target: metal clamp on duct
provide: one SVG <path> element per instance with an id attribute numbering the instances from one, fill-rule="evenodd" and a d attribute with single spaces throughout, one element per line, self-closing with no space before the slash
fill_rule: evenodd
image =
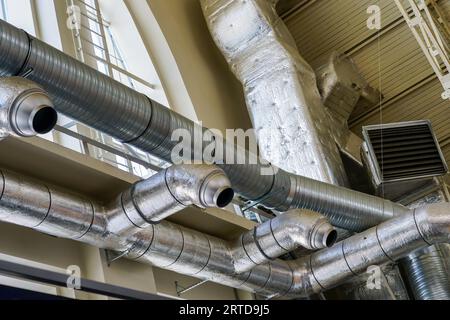
<path id="1" fill-rule="evenodd" d="M 32 137 L 41 134 L 45 134 L 51 131 L 57 123 L 57 114 L 50 99 L 47 94 L 40 86 L 33 82 L 23 78 L 17 77 L 0 78 L 0 139 L 4 138 L 10 135 L 14 135 L 22 137 Z"/>
<path id="2" fill-rule="evenodd" d="M 108 216 L 110 231 L 119 234 L 125 232 L 130 228 L 145 228 L 157 223 L 191 205 L 204 209 L 214 207 L 222 208 L 226 206 L 233 200 L 234 192 L 231 188 L 231 183 L 221 168 L 211 165 L 178 165 L 164 170 L 148 179 L 136 183 L 129 189 L 121 194 L 117 200 L 111 204 Z"/>

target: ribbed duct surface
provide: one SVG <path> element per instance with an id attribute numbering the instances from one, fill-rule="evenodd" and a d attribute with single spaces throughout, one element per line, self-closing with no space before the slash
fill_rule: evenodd
<path id="1" fill-rule="evenodd" d="M 167 161 L 172 161 L 171 156 L 172 149 L 180 143 L 171 139 L 174 130 L 182 128 L 192 133 L 197 124 L 153 101 L 144 95 L 133 90 L 118 82 L 32 37 L 4 21 L 0 21 L 0 74 L 7 75 L 28 74 L 28 78 L 37 82 L 49 93 L 55 103 L 55 108 L 65 115 L 106 133 L 117 139 Z M 254 164 L 226 164 L 217 160 L 217 165 L 224 170 L 231 182 L 234 190 L 245 198 L 258 201 L 267 207 L 286 212 L 291 208 L 303 208 L 325 214 L 334 226 L 354 231 L 361 231 L 402 213 L 409 212 L 406 208 L 383 199 L 294 175 L 270 165 Z M 271 168 L 275 174 L 261 174 Z M 190 157 L 194 158 L 195 147 Z M 232 144 L 225 149 L 235 148 Z"/>
<path id="2" fill-rule="evenodd" d="M 416 300 L 450 300 L 450 283 L 448 277 L 450 271 L 445 262 L 445 257 L 441 248 L 442 244 L 437 246 L 433 246 L 408 257 L 402 265 L 408 280 L 411 292 Z"/>
<path id="3" fill-rule="evenodd" d="M 384 125 L 368 126 L 363 129 L 364 134 L 367 144 L 368 142 L 369 155 L 376 166 L 378 177 L 381 183 L 436 176 L 439 176 L 447 173 L 448 169 L 440 148 L 429 121 L 416 121 L 412 122 Z"/>

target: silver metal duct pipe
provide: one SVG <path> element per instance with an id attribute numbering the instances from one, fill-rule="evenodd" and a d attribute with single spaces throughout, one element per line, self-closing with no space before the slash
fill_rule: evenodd
<path id="1" fill-rule="evenodd" d="M 231 247 L 232 256 L 235 263 L 235 269 L 236 273 L 242 273 L 251 270 L 258 265 L 269 262 L 297 249 L 301 247 L 310 250 L 316 250 L 334 246 L 337 239 L 337 231 L 331 226 L 326 218 L 319 214 L 308 210 L 300 210 L 296 209 L 283 214 L 258 226 L 253 230 L 242 234 Z"/>
<path id="2" fill-rule="evenodd" d="M 133 187 L 125 192 L 121 196 L 121 200 L 124 211 L 128 218 L 138 227 L 145 227 L 149 224 L 155 224 L 187 207 L 193 205 L 202 208 L 217 207 L 222 208 L 226 206 L 233 200 L 234 192 L 231 188 L 231 184 L 223 171 L 219 168 L 215 166 L 201 165 L 182 165 L 171 167 L 153 176 L 149 179 L 136 183 Z"/>
<path id="3" fill-rule="evenodd" d="M 441 246 L 433 246 L 417 252 L 407 257 L 402 264 L 411 291 L 416 300 L 450 300 L 450 284 L 448 277 L 450 270 L 446 264 L 444 255 L 441 250 Z"/>
<path id="4" fill-rule="evenodd" d="M 234 194 L 231 188 L 231 184 L 223 171 L 217 167 L 205 165 L 182 165 L 169 168 L 146 180 L 136 183 L 128 190 L 122 193 L 117 199 L 107 206 L 107 215 L 104 219 L 107 223 L 108 231 L 114 234 L 118 234 L 148 227 L 191 205 L 203 208 L 227 206 L 232 200 Z M 92 226 L 96 213 L 102 215 L 105 210 L 98 204 L 54 190 L 46 186 L 7 172 L 0 172 L 2 180 L 0 199 L 1 203 L 0 214 L 0 220 L 36 229 L 46 233 L 67 238 L 78 238 L 83 236 Z"/>
<path id="5" fill-rule="evenodd" d="M 274 260 L 243 273 L 237 273 L 229 243 L 220 239 L 164 221 L 139 232 L 123 241 L 126 245 L 122 251 L 127 252 L 130 259 L 148 263 L 166 269 L 229 286 L 254 292 L 269 297 L 304 297 L 336 287 L 356 275 L 366 272 L 368 267 L 394 261 L 404 257 L 413 251 L 424 248 L 435 242 L 448 242 L 450 231 L 450 205 L 435 205 L 428 208 L 420 209 L 382 224 L 359 235 L 353 236 L 333 247 L 295 261 Z M 92 228 L 81 241 L 97 243 L 104 235 L 98 232 L 101 228 Z"/>
<path id="6" fill-rule="evenodd" d="M 350 132 L 345 125 L 336 126 L 328 111 L 323 104 L 314 70 L 300 55 L 294 40 L 283 21 L 276 13 L 275 4 L 265 0 L 234 1 L 228 0 L 200 0 L 205 18 L 213 38 L 236 76 L 242 83 L 249 113 L 257 136 L 262 157 L 277 166 L 288 172 L 331 184 L 344 186 L 348 184 L 346 175 L 337 144 L 338 137 L 345 141 Z"/>
<path id="7" fill-rule="evenodd" d="M 147 224 L 146 217 L 152 217 L 158 208 L 165 217 L 189 203 L 205 206 L 225 205 L 229 203 L 229 183 L 221 170 L 213 166 L 176 166 L 132 187 L 130 193 L 126 191 L 106 207 L 88 200 L 5 171 L 0 171 L 0 221 L 24 226 L 54 236 L 76 240 L 102 248 L 127 253 L 129 258 L 190 275 L 197 275 L 213 281 L 229 281 L 236 286 L 243 284 L 253 273 L 254 281 L 265 281 L 261 277 L 268 276 L 267 266 L 261 266 L 263 271 L 254 271 L 240 274 L 235 266 L 244 264 L 240 259 L 247 261 L 249 256 L 239 257 L 235 254 L 243 244 L 235 242 L 231 243 L 163 221 L 158 224 Z M 277 251 L 282 254 L 291 248 L 295 249 L 301 245 L 322 248 L 333 243 L 333 227 L 319 214 L 297 210 L 263 225 L 261 227 L 271 226 L 274 234 L 272 239 L 266 236 L 253 239 L 261 248 L 275 257 Z M 296 235 L 282 234 L 286 232 L 301 232 Z M 252 248 L 256 246 L 249 241 L 246 243 Z M 128 199 L 124 201 L 125 194 L 130 194 Z M 279 247 L 278 241 L 282 242 L 283 248 Z M 248 252 L 242 247 L 240 252 Z M 263 288 L 260 283 L 255 288 Z M 278 261 L 270 264 L 277 265 Z"/>
<path id="8" fill-rule="evenodd" d="M 351 237 L 331 248 L 323 250 L 295 261 L 274 260 L 243 273 L 237 273 L 230 243 L 220 239 L 164 221 L 144 229 L 138 228 L 128 219 L 129 230 L 123 234 L 114 233 L 114 227 L 110 228 L 110 216 L 116 216 L 115 210 L 125 212 L 119 202 L 115 209 L 106 209 L 99 205 L 86 200 L 9 173 L 0 172 L 0 220 L 28 227 L 52 235 L 72 239 L 103 248 L 127 253 L 129 259 L 140 261 L 188 275 L 234 287 L 252 291 L 265 296 L 283 296 L 298 297 L 307 296 L 337 286 L 355 275 L 365 272 L 369 266 L 378 265 L 401 258 L 414 251 L 436 243 L 449 242 L 450 228 L 450 204 L 432 205 L 391 220 L 361 234 Z"/>
<path id="9" fill-rule="evenodd" d="M 308 278 L 314 286 L 317 286 L 316 290 L 327 290 L 353 276 L 366 272 L 369 266 L 380 266 L 389 262 L 396 261 L 414 251 L 436 243 L 448 243 L 450 239 L 450 204 L 437 204 L 417 209 L 413 212 L 391 220 L 371 229 L 347 239 L 330 249 L 324 250 L 314 254 L 310 258 L 302 260 L 310 271 Z M 299 276 L 304 275 L 303 271 Z"/>
<path id="10" fill-rule="evenodd" d="M 277 14 L 274 3 L 264 0 L 233 1 L 229 0 L 200 0 L 204 15 L 213 38 L 232 70 L 243 86 L 248 110 L 257 133 L 258 142 L 263 156 L 272 163 L 292 173 L 327 183 L 346 186 L 346 174 L 339 152 L 338 145 L 344 146 L 350 132 L 347 125 L 348 117 L 357 103 L 361 92 L 349 90 L 359 84 L 362 89 L 369 85 L 352 69 L 349 76 L 341 78 L 348 84 L 339 83 L 337 71 L 355 68 L 350 62 L 341 62 L 335 56 L 329 65 L 329 69 L 322 70 L 322 79 L 327 79 L 328 88 L 322 87 L 322 93 L 328 108 L 325 107 L 318 89 L 315 72 L 300 54 L 294 40 L 283 21 Z M 351 206 L 346 213 L 326 212 L 324 208 L 314 209 L 327 215 L 334 225 L 355 231 L 360 231 L 394 217 L 395 205 L 386 202 L 386 206 L 376 208 L 376 204 L 364 203 L 372 210 L 378 210 L 371 214 L 357 215 L 365 209 L 359 198 L 354 199 L 343 197 L 328 186 L 323 185 L 323 189 L 317 189 L 317 193 L 309 196 L 316 199 L 318 204 L 329 204 L 331 208 L 339 206 L 350 200 Z M 328 95 L 334 90 L 339 91 L 338 103 L 331 102 Z M 309 203 L 306 198 L 294 202 L 294 206 Z M 319 184 L 313 181 L 310 190 Z M 307 182 L 305 178 L 296 182 Z M 298 195 L 305 191 L 301 191 L 294 194 Z M 345 200 L 338 204 L 341 199 Z"/>
<path id="11" fill-rule="evenodd" d="M 195 124 L 189 120 L 152 101 L 147 97 L 104 75 L 3 21 L 0 21 L 0 75 L 20 75 L 26 73 L 28 78 L 42 85 L 52 97 L 59 112 L 113 136 L 121 141 L 128 143 L 165 160 L 171 161 L 170 155 L 173 148 L 179 141 L 171 141 L 171 134 L 175 129 L 184 128 L 193 133 Z M 302 208 L 325 214 L 335 226 L 355 231 L 364 230 L 400 213 L 409 212 L 404 207 L 382 199 L 287 173 L 274 167 L 275 175 L 261 175 L 262 165 L 255 164 L 237 165 L 218 164 L 227 174 L 235 191 L 249 200 L 257 200 L 269 208 L 286 211 L 292 208 Z"/>
<path id="12" fill-rule="evenodd" d="M 208 165 L 181 165 L 170 167 L 145 180 L 138 182 L 120 195 L 118 199 L 109 205 L 108 224 L 110 232 L 121 234 L 136 227 L 145 228 L 152 224 L 156 224 L 189 206 L 195 206 L 202 209 L 214 207 L 222 208 L 230 204 L 234 197 L 234 192 L 231 188 L 231 183 L 222 170 L 216 166 Z"/>
<path id="13" fill-rule="evenodd" d="M 446 261 L 446 250 L 449 244 L 442 244 L 430 247 L 412 254 L 406 258 L 400 261 L 399 265 L 405 279 L 405 283 L 408 286 L 411 297 L 417 300 L 450 300 L 450 266 Z M 428 205 L 434 203 L 438 203 L 445 202 L 445 198 L 441 190 L 423 197 L 410 204 L 410 208 L 416 208 Z"/>
<path id="14" fill-rule="evenodd" d="M 50 132 L 56 124 L 57 120 L 57 114 L 50 99 L 47 94 L 40 86 L 33 82 L 23 78 L 17 77 L 12 77 L 8 78 L 0 78 L 0 139 L 4 138 L 10 135 L 14 135 L 22 137 L 30 137 Z"/>

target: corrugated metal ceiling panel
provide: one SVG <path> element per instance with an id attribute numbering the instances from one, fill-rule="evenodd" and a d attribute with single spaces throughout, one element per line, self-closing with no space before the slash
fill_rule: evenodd
<path id="1" fill-rule="evenodd" d="M 300 51 L 304 58 L 315 67 L 318 67 L 328 59 L 331 51 L 336 50 L 342 53 L 350 50 L 367 39 L 375 34 L 374 30 L 369 30 L 366 25 L 367 17 L 367 8 L 374 3 L 370 0 L 360 0 L 356 1 L 346 0 L 318 0 L 310 1 L 311 5 L 302 7 L 300 10 L 288 16 L 285 20 L 298 45 Z M 392 0 L 380 0 L 380 6 L 383 13 L 382 26 L 387 26 L 396 20 L 400 19 L 401 15 Z"/>
<path id="2" fill-rule="evenodd" d="M 387 101 L 434 73 L 422 52 L 416 40 L 411 36 L 411 32 L 405 22 L 397 27 L 387 32 L 377 40 L 372 42 L 350 56 L 352 57 L 365 77 L 374 88 L 379 88 Z"/>
<path id="3" fill-rule="evenodd" d="M 390 0 L 373 1 L 369 0 L 281 0 L 281 6 L 286 13 L 284 19 L 295 39 L 302 55 L 315 68 L 323 65 L 334 50 L 352 57 L 365 76 L 375 88 L 380 87 L 384 97 L 382 114 L 378 105 L 351 120 L 352 130 L 361 136 L 361 127 L 365 125 L 427 119 L 431 120 L 448 162 L 450 163 L 450 102 L 441 99 L 442 88 L 410 30 L 407 26 L 394 2 Z M 368 18 L 367 7 L 377 3 L 381 8 L 383 29 L 379 32 L 367 29 L 366 22 Z M 440 0 L 439 5 L 450 19 L 450 0 Z"/>

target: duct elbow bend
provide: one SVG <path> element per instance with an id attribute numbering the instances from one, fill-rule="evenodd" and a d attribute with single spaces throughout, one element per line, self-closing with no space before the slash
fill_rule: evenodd
<path id="1" fill-rule="evenodd" d="M 238 274 L 251 270 L 258 265 L 264 264 L 296 249 L 302 247 L 312 250 L 316 250 L 333 246 L 337 239 L 337 232 L 325 217 L 317 213 L 307 210 L 294 209 L 260 225 L 253 230 L 245 233 L 236 241 L 232 244 L 230 250 L 234 260 L 235 272 Z"/>
<path id="2" fill-rule="evenodd" d="M 207 208 L 216 207 L 222 208 L 228 205 L 234 199 L 234 193 L 229 180 L 225 174 L 220 168 L 211 165 L 176 165 L 165 170 L 146 180 L 141 181 L 137 183 L 129 190 L 123 193 L 121 197 L 122 207 L 129 220 L 137 227 L 144 227 L 150 224 L 155 224 L 189 206 L 196 206 L 203 209 Z"/>
<path id="3" fill-rule="evenodd" d="M 422 236 L 427 243 L 431 245 L 435 244 L 446 243 L 450 243 L 450 203 L 438 203 L 416 209 L 414 213 L 415 222 Z"/>
<path id="4" fill-rule="evenodd" d="M 32 137 L 41 134 L 45 134 L 49 132 L 53 129 L 57 122 L 58 117 L 52 102 L 46 92 L 40 86 L 33 82 L 24 78 L 18 77 L 12 77 L 8 78 L 0 78 L 0 138 L 4 138 L 10 135 L 14 135 L 22 137 Z"/>

